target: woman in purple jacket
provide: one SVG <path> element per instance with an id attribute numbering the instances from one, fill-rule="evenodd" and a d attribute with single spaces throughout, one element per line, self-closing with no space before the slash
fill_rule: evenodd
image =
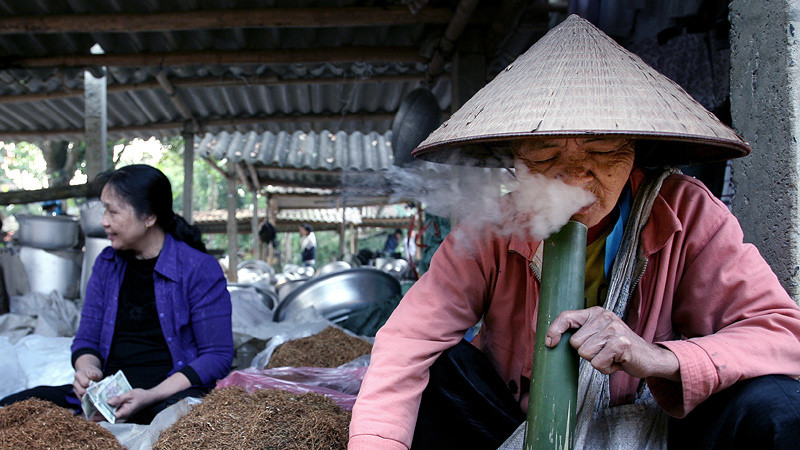
<path id="1" fill-rule="evenodd" d="M 135 389 L 109 400 L 109 404 L 120 408 L 116 412 L 117 420 L 148 424 L 158 412 L 185 397 L 204 395 L 229 372 L 234 352 L 231 325 L 231 303 L 222 271 L 215 259 L 206 253 L 198 231 L 173 212 L 170 182 L 161 171 L 146 165 L 131 165 L 119 169 L 105 176 L 101 199 L 106 208 L 102 224 L 112 244 L 97 257 L 88 285 L 79 328 L 72 345 L 72 361 L 76 372 L 73 385 L 36 387 L 0 400 L 0 406 L 33 397 L 49 400 L 61 406 L 77 409 L 90 381 L 98 381 L 121 370 Z"/>

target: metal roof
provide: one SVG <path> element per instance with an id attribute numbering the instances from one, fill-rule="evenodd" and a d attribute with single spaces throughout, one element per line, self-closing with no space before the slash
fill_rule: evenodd
<path id="1" fill-rule="evenodd" d="M 323 131 L 319 133 L 302 131 L 273 133 L 269 132 L 258 133 L 252 132 L 222 132 L 216 135 L 208 133 L 195 146 L 196 155 L 217 162 L 229 162 L 246 166 L 241 172 L 256 174 L 260 186 L 279 184 L 323 188 L 335 188 L 347 184 L 351 177 L 367 177 L 380 178 L 380 172 L 390 169 L 394 159 L 391 147 L 391 131 L 381 134 L 376 132 L 364 133 L 357 131 L 352 133 Z"/>
<path id="2" fill-rule="evenodd" d="M 310 209 L 286 209 L 279 211 L 275 225 L 278 232 L 290 232 L 297 231 L 297 227 L 303 223 L 309 223 L 317 230 L 338 230 L 343 222 L 343 215 L 342 208 L 312 208 Z M 381 207 L 345 207 L 345 217 L 347 223 L 357 226 L 382 227 L 397 227 L 407 224 L 412 214 L 400 205 L 388 205 Z M 214 210 L 193 213 L 194 224 L 198 226 L 203 233 L 226 233 L 227 210 Z M 236 212 L 237 227 L 238 233 L 251 233 L 252 210 L 243 209 Z M 408 213 L 406 215 L 398 213 L 398 209 Z"/>
<path id="3" fill-rule="evenodd" d="M 140 1 L 42 0 L 30 1 L 0 0 L 0 140 L 24 138 L 82 140 L 84 133 L 84 74 L 87 69 L 98 76 L 106 69 L 108 134 L 110 139 L 154 136 L 174 136 L 197 125 L 201 134 L 240 131 L 302 131 L 387 132 L 404 94 L 428 82 L 442 110 L 449 110 L 453 100 L 449 60 L 453 53 L 444 47 L 458 44 L 447 40 L 455 23 L 479 28 L 481 35 L 499 43 L 510 31 L 517 15 L 534 12 L 542 24 L 551 10 L 565 11 L 565 3 L 552 5 L 545 0 L 487 2 L 475 0 L 270 0 L 144 0 Z M 460 20 L 465 5 L 478 6 L 477 12 Z M 429 76 L 433 61 L 442 64 L 441 76 Z M 96 43 L 102 48 L 102 54 L 91 54 Z M 496 50 L 488 47 L 486 57 L 491 59 Z"/>

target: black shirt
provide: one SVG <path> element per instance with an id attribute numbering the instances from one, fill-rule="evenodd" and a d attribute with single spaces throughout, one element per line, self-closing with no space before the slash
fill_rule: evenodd
<path id="1" fill-rule="evenodd" d="M 154 269 L 157 258 L 141 260 L 131 256 L 127 258 L 127 265 L 119 294 L 118 308 L 114 333 L 107 365 L 104 376 L 108 376 L 122 369 L 133 388 L 149 389 L 159 384 L 173 368 L 173 362 L 163 334 L 156 307 L 154 285 Z"/>

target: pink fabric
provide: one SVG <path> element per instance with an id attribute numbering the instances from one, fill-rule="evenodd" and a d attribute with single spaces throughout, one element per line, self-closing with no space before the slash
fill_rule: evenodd
<path id="1" fill-rule="evenodd" d="M 744 244 L 738 220 L 699 181 L 677 174 L 666 179 L 641 236 L 642 252 L 648 259 L 648 266 L 630 302 L 627 320 L 630 327 L 647 341 L 660 343 L 675 353 L 681 365 L 681 384 L 659 379 L 646 380 L 660 405 L 672 416 L 683 417 L 711 394 L 747 378 L 768 374 L 800 375 L 800 310 L 780 285 L 777 278 L 752 244 Z M 449 235 L 435 255 L 430 269 L 411 289 L 376 338 L 372 360 L 353 412 L 350 448 L 385 448 L 388 439 L 403 448 L 410 446 L 421 394 L 428 381 L 428 368 L 442 351 L 456 344 L 470 327 L 484 315 L 484 324 L 474 344 L 488 353 L 506 384 L 520 386 L 521 377 L 530 378 L 539 283 L 530 266 L 539 242 L 461 227 Z M 631 403 L 640 380 L 623 372 L 611 376 L 612 405 Z M 630 178 L 634 193 L 642 182 L 644 174 L 636 169 Z M 527 409 L 527 393 L 516 393 L 522 407 Z"/>

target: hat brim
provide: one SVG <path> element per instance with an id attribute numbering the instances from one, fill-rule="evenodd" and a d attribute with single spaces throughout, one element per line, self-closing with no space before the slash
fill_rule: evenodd
<path id="1" fill-rule="evenodd" d="M 514 141 L 529 139 L 541 139 L 594 136 L 628 137 L 636 141 L 636 160 L 638 165 L 650 167 L 670 165 L 674 166 L 726 160 L 745 156 L 750 153 L 750 147 L 741 141 L 727 141 L 717 138 L 711 139 L 701 136 L 659 134 L 655 135 L 624 133 L 599 132 L 595 133 L 565 131 L 533 135 L 524 134 L 484 136 L 479 139 L 471 138 L 450 141 L 419 147 L 411 153 L 414 157 L 431 162 L 457 165 L 481 167 L 513 167 L 512 145 Z"/>

